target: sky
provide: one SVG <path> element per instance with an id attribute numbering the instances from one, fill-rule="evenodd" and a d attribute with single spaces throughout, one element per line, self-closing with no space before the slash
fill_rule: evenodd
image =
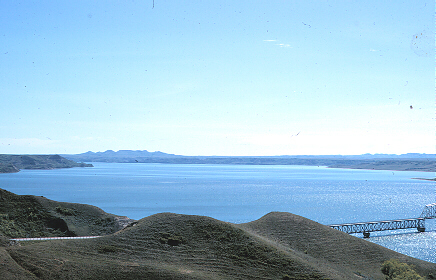
<path id="1" fill-rule="evenodd" d="M 282 1 L 225 1 L 138 0 L 134 1 L 2 1 L 0 23 L 0 154 L 71 154 L 112 150 L 148 150 L 183 155 L 257 156 L 298 155 L 435 153 L 435 72 L 434 1 Z"/>

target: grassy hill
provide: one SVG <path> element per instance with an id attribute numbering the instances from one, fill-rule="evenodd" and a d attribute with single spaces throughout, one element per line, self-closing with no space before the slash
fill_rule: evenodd
<path id="1" fill-rule="evenodd" d="M 0 274 L 3 279 L 348 279 L 386 279 L 380 269 L 382 262 L 391 259 L 396 259 L 414 266 L 417 272 L 428 279 L 433 279 L 431 273 L 435 273 L 436 265 L 400 254 L 375 244 L 346 234 L 293 214 L 273 212 L 253 222 L 238 225 L 219 221 L 208 217 L 163 213 L 143 218 L 135 224 L 115 233 L 97 239 L 48 241 L 20 246 L 0 247 Z"/>
<path id="2" fill-rule="evenodd" d="M 99 235 L 110 234 L 120 230 L 124 225 L 133 220 L 107 213 L 95 206 L 73 203 L 57 202 L 43 197 L 27 195 L 17 195 L 0 188 L 0 235 L 12 238 L 25 237 L 73 236 Z"/>
<path id="3" fill-rule="evenodd" d="M 53 169 L 60 168 L 83 167 L 92 167 L 92 164 L 78 163 L 72 160 L 67 159 L 58 155 L 20 155 L 0 154 L 0 173 L 6 173 L 17 172 L 21 169 Z"/>

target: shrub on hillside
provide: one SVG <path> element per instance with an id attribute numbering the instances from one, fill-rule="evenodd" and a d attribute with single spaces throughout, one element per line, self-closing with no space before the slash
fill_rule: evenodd
<path id="1" fill-rule="evenodd" d="M 177 246 L 183 243 L 183 239 L 181 236 L 177 236 L 169 233 L 162 233 L 162 232 L 160 233 L 161 237 L 159 238 L 159 242 L 162 244 L 167 244 L 173 246 Z"/>
<path id="2" fill-rule="evenodd" d="M 386 279 L 389 280 L 424 280 L 424 278 L 417 273 L 413 268 L 414 267 L 405 263 L 402 263 L 395 259 L 391 259 L 391 260 L 386 261 L 382 264 L 381 269 L 382 273 L 386 275 Z"/>
<path id="3" fill-rule="evenodd" d="M 56 212 L 65 216 L 71 216 L 76 215 L 76 211 L 72 209 L 65 208 L 60 206 L 58 206 L 55 208 Z"/>
<path id="4" fill-rule="evenodd" d="M 8 237 L 2 235 L 1 233 L 0 236 L 0 247 L 3 247 L 8 245 L 10 241 L 9 242 L 9 238 L 6 238 Z"/>
<path id="5" fill-rule="evenodd" d="M 116 247 L 112 245 L 102 245 L 98 247 L 97 251 L 100 253 L 113 253 L 118 251 L 120 250 Z"/>

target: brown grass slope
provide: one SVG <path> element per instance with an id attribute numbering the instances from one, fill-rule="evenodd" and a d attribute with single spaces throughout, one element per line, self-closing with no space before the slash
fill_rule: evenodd
<path id="1" fill-rule="evenodd" d="M 238 225 L 223 222 L 207 217 L 164 213 L 154 215 L 140 220 L 136 225 L 128 227 L 114 234 L 97 239 L 50 241 L 24 246 L 13 246 L 0 250 L 0 254 L 6 261 L 6 265 L 0 265 L 0 276 L 7 270 L 11 278 L 4 279 L 241 279 L 283 279 L 283 275 L 288 275 L 293 279 L 384 279 L 379 267 L 383 261 L 394 258 L 414 265 L 421 275 L 428 275 L 436 269 L 436 265 L 405 256 L 358 238 L 347 235 L 304 218 L 287 213 L 271 213 L 254 222 Z M 18 267 L 21 278 L 12 278 L 16 276 L 10 273 L 12 267 Z"/>
<path id="2" fill-rule="evenodd" d="M 40 196 L 24 195 L 17 195 L 0 188 L 0 235 L 8 236 L 12 238 L 23 237 L 75 236 L 98 235 L 111 234 L 121 229 L 130 219 L 107 213 L 97 207 L 89 205 L 73 203 L 57 202 Z"/>

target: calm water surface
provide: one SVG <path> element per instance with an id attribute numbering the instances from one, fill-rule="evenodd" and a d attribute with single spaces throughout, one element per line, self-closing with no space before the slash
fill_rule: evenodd
<path id="1" fill-rule="evenodd" d="M 0 187 L 18 194 L 41 195 L 53 200 L 96 205 L 107 212 L 139 219 L 159 212 L 170 212 L 186 214 L 205 215 L 221 220 L 236 223 L 253 221 L 272 211 L 285 211 L 300 215 L 324 224 L 332 224 L 350 222 L 358 222 L 419 217 L 426 204 L 435 203 L 435 182 L 410 179 L 418 177 L 434 177 L 434 173 L 337 169 L 321 167 L 303 166 L 210 165 L 144 164 L 93 163 L 95 167 L 52 170 L 25 170 L 12 174 L 0 174 Z M 436 233 L 434 223 L 427 221 L 427 233 L 415 233 L 415 230 L 391 232 L 371 233 L 371 241 L 405 254 L 436 263 Z"/>

